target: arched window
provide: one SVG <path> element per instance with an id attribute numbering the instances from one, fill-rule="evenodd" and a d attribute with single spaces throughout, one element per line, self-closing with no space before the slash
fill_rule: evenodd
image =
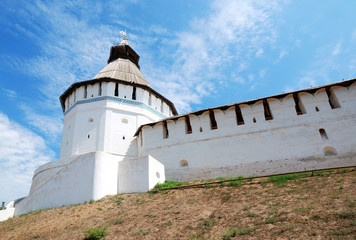
<path id="1" fill-rule="evenodd" d="M 318 130 L 320 131 L 319 132 L 321 136 L 322 140 L 328 140 L 328 137 L 325 130 L 322 128 Z"/>

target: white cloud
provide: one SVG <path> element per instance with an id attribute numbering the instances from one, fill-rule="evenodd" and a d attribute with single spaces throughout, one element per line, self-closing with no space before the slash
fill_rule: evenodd
<path id="1" fill-rule="evenodd" d="M 191 110 L 190 104 L 200 102 L 202 98 L 207 96 L 213 92 L 216 84 L 220 81 L 229 79 L 233 82 L 245 82 L 242 78 L 236 78 L 237 73 L 244 70 L 252 58 L 263 54 L 263 46 L 274 41 L 276 37 L 276 32 L 272 22 L 272 15 L 279 11 L 278 1 L 243 1 L 217 0 L 212 2 L 211 7 L 211 12 L 206 18 L 194 19 L 191 23 L 191 29 L 183 32 L 177 33 L 177 39 L 172 39 L 177 49 L 173 56 L 174 58 L 171 69 L 164 69 L 153 66 L 143 67 L 143 70 L 148 69 L 148 79 L 158 90 L 175 103 L 179 111 L 187 112 Z M 178 84 L 162 84 L 162 79 L 166 82 L 174 82 Z M 231 66 L 236 66 L 233 71 L 231 73 Z M 225 71 L 229 68 L 229 72 Z"/>
<path id="2" fill-rule="evenodd" d="M 255 55 L 257 57 L 261 57 L 263 53 L 263 49 L 260 48 L 260 50 L 259 48 Z"/>
<path id="3" fill-rule="evenodd" d="M 27 195 L 29 190 L 34 170 L 41 165 L 52 160 L 55 153 L 46 146 L 43 139 L 28 129 L 14 122 L 10 121 L 6 114 L 0 113 L 0 162 L 0 180 L 1 184 L 0 193 L 0 201 L 5 201 L 7 202 Z"/>
<path id="4" fill-rule="evenodd" d="M 2 88 L 1 87 L 1 91 L 6 95 L 6 97 L 13 100 L 16 99 L 17 95 L 18 94 L 14 91 L 10 89 Z"/>
<path id="5" fill-rule="evenodd" d="M 23 105 L 21 107 L 25 115 L 25 118 L 29 124 L 33 126 L 46 136 L 46 140 L 51 142 L 54 143 L 59 143 L 60 141 L 60 137 L 62 133 L 62 125 L 63 125 L 62 121 L 59 116 L 60 112 L 57 116 L 44 115 L 33 112 L 35 111 L 27 106 Z"/>
<path id="6" fill-rule="evenodd" d="M 332 56 L 333 54 L 335 56 L 340 54 L 341 48 L 341 41 L 337 43 L 332 52 Z"/>

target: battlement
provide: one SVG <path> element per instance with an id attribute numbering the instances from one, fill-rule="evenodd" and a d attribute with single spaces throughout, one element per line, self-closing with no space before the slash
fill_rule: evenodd
<path id="1" fill-rule="evenodd" d="M 172 168 L 172 176 L 168 175 L 169 180 L 174 175 L 173 179 L 188 180 L 179 176 L 184 173 L 178 173 L 181 161 L 193 168 L 205 168 L 205 172 L 212 166 L 226 167 L 235 166 L 247 161 L 265 161 L 269 159 L 284 159 L 288 150 L 288 158 L 294 159 L 313 157 L 323 157 L 340 153 L 345 154 L 354 150 L 345 141 L 349 135 L 349 141 L 354 141 L 352 136 L 346 132 L 355 130 L 354 123 L 356 115 L 356 83 L 354 79 L 347 81 L 283 94 L 265 98 L 207 109 L 178 116 L 143 125 L 136 132 L 139 156 L 148 154 L 163 162 L 167 169 Z M 193 174 L 189 179 L 204 178 Z M 278 151 L 279 146 L 283 148 L 283 151 Z M 225 156 L 228 152 L 233 156 Z M 227 175 L 220 172 L 220 176 Z"/>

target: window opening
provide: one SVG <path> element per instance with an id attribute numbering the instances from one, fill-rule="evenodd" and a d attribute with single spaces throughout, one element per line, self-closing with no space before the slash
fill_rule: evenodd
<path id="1" fill-rule="evenodd" d="M 319 108 L 316 106 L 315 108 L 316 112 L 319 112 Z"/>
<path id="2" fill-rule="evenodd" d="M 93 94 L 90 96 L 93 97 Z"/>
<path id="3" fill-rule="evenodd" d="M 212 110 L 209 111 L 210 125 L 212 130 L 213 130 L 218 128 L 217 123 L 215 119 L 214 111 Z"/>
<path id="4" fill-rule="evenodd" d="M 102 94 L 102 84 L 100 81 L 98 89 L 98 96 L 101 96 Z"/>
<path id="5" fill-rule="evenodd" d="M 136 100 L 136 88 L 134 85 L 132 95 L 132 100 Z"/>
<path id="6" fill-rule="evenodd" d="M 328 137 L 326 133 L 325 129 L 321 128 L 320 130 L 319 128 L 319 132 L 321 136 L 322 140 L 328 140 Z"/>
<path id="7" fill-rule="evenodd" d="M 267 99 L 264 99 L 263 102 L 264 111 L 265 119 L 266 121 L 274 119 L 273 118 L 272 113 L 271 113 L 269 105 Z"/>
<path id="8" fill-rule="evenodd" d="M 341 107 L 339 102 L 334 92 L 335 91 L 333 91 L 329 88 L 327 88 L 326 91 L 328 98 L 328 99 L 331 109 L 339 108 Z"/>
<path id="9" fill-rule="evenodd" d="M 76 102 L 76 92 L 75 90 L 73 96 L 74 94 L 74 102 Z"/>
<path id="10" fill-rule="evenodd" d="M 256 119 L 257 118 L 253 117 L 253 123 L 256 123 Z"/>
<path id="11" fill-rule="evenodd" d="M 88 120 L 89 122 L 93 122 L 93 118 L 89 118 Z"/>
<path id="12" fill-rule="evenodd" d="M 203 132 L 203 130 L 201 126 L 199 130 L 201 131 L 199 132 Z"/>
<path id="13" fill-rule="evenodd" d="M 167 125 L 167 123 L 165 120 L 163 123 L 163 138 L 165 139 L 169 137 L 169 133 Z"/>
<path id="14" fill-rule="evenodd" d="M 235 105 L 235 111 L 237 123 L 237 125 L 243 125 L 244 123 L 244 121 L 241 110 L 239 105 Z"/>
<path id="15" fill-rule="evenodd" d="M 141 130 L 140 137 L 140 143 L 142 147 L 143 145 L 143 135 L 142 137 L 143 133 Z"/>
<path id="16" fill-rule="evenodd" d="M 90 134 L 88 134 L 88 140 L 90 138 Z"/>
<path id="17" fill-rule="evenodd" d="M 119 88 L 118 83 L 115 83 L 115 87 L 114 96 L 118 96 L 117 97 L 119 96 Z"/>
<path id="18" fill-rule="evenodd" d="M 83 98 L 87 98 L 87 86 L 85 86 L 84 89 L 84 94 Z"/>
<path id="19" fill-rule="evenodd" d="M 295 104 L 295 109 L 297 113 L 297 115 L 301 115 L 306 113 L 305 109 L 301 101 L 300 100 L 298 93 L 293 93 L 293 97 Z"/>
<path id="20" fill-rule="evenodd" d="M 148 103 L 151 107 L 152 103 L 152 97 L 150 92 L 149 95 Z"/>
<path id="21" fill-rule="evenodd" d="M 123 136 L 123 140 L 125 140 L 125 136 Z"/>
<path id="22" fill-rule="evenodd" d="M 190 123 L 190 119 L 189 116 L 185 116 L 185 122 L 186 130 L 186 134 L 191 134 L 192 132 L 192 128 Z"/>
<path id="23" fill-rule="evenodd" d="M 123 118 L 122 117 L 121 122 L 127 124 L 128 122 L 129 121 L 125 118 Z"/>
<path id="24" fill-rule="evenodd" d="M 160 110 L 163 114 L 164 111 L 164 103 L 165 102 L 161 101 L 161 105 Z"/>

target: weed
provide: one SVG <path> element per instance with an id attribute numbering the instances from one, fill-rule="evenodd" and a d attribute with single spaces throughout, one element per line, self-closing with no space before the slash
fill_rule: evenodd
<path id="1" fill-rule="evenodd" d="M 267 224 L 274 223 L 276 221 L 274 217 L 270 217 L 266 219 L 264 223 Z"/>
<path id="2" fill-rule="evenodd" d="M 351 200 L 347 200 L 349 201 L 347 202 L 349 207 L 354 207 L 355 205 L 355 201 Z"/>
<path id="3" fill-rule="evenodd" d="M 121 224 L 125 221 L 123 220 L 119 219 L 112 222 L 115 226 L 116 225 Z"/>
<path id="4" fill-rule="evenodd" d="M 94 202 L 94 200 L 92 198 L 89 202 L 89 204 L 95 203 Z"/>
<path id="5" fill-rule="evenodd" d="M 332 232 L 333 235 L 346 235 L 351 233 L 353 231 L 349 229 L 342 229 L 344 230 L 336 231 Z"/>
<path id="6" fill-rule="evenodd" d="M 198 202 L 198 200 L 196 199 L 188 199 L 186 202 L 186 203 L 191 205 Z"/>
<path id="7" fill-rule="evenodd" d="M 333 196 L 332 194 L 332 199 L 339 199 L 339 195 L 335 194 Z"/>
<path id="8" fill-rule="evenodd" d="M 172 224 L 172 222 L 171 221 L 167 221 L 166 224 L 167 226 L 171 226 Z"/>
<path id="9" fill-rule="evenodd" d="M 39 234 L 38 234 L 34 235 L 31 237 L 36 239 L 41 237 L 40 236 Z"/>
<path id="10" fill-rule="evenodd" d="M 146 231 L 141 229 L 140 230 L 133 233 L 133 235 L 147 235 L 149 232 L 149 230 Z"/>
<path id="11" fill-rule="evenodd" d="M 107 234 L 107 226 L 102 226 L 104 227 L 100 227 L 88 228 L 85 232 L 85 239 L 88 240 L 93 240 L 100 239 L 106 236 Z"/>
<path id="12" fill-rule="evenodd" d="M 252 206 L 248 205 L 245 205 L 242 210 L 245 211 L 249 210 Z"/>
<path id="13" fill-rule="evenodd" d="M 255 230 L 257 228 L 253 227 L 255 228 L 242 228 L 238 230 L 240 231 L 238 231 L 240 235 L 245 235 Z"/>
<path id="14" fill-rule="evenodd" d="M 125 198 L 123 197 L 117 197 L 119 198 L 115 199 L 117 204 L 120 205 Z"/>
<path id="15" fill-rule="evenodd" d="M 227 229 L 225 233 L 222 237 L 223 240 L 230 240 L 231 238 L 236 236 L 238 232 L 238 228 L 234 228 L 230 229 Z"/>
<path id="16" fill-rule="evenodd" d="M 311 209 L 315 208 L 312 206 L 308 206 L 306 207 L 302 207 L 293 209 L 295 210 L 295 211 L 304 213 L 308 213 L 312 210 Z"/>
<path id="17" fill-rule="evenodd" d="M 339 188 L 341 191 L 343 189 L 343 185 L 340 185 Z"/>
<path id="18" fill-rule="evenodd" d="M 100 208 L 96 208 L 100 211 L 102 211 L 104 209 Z"/>
<path id="19" fill-rule="evenodd" d="M 147 214 L 143 215 L 145 216 L 150 217 L 155 217 L 156 215 L 149 213 Z"/>
<path id="20" fill-rule="evenodd" d="M 348 212 L 340 212 L 339 215 L 340 218 L 349 219 L 347 218 L 352 219 L 354 218 L 354 212 L 352 211 Z"/>
<path id="21" fill-rule="evenodd" d="M 256 217 L 257 215 L 257 214 L 252 212 L 248 212 L 248 217 Z"/>
<path id="22" fill-rule="evenodd" d="M 136 199 L 136 204 L 141 205 L 145 203 L 145 200 L 143 199 Z"/>

